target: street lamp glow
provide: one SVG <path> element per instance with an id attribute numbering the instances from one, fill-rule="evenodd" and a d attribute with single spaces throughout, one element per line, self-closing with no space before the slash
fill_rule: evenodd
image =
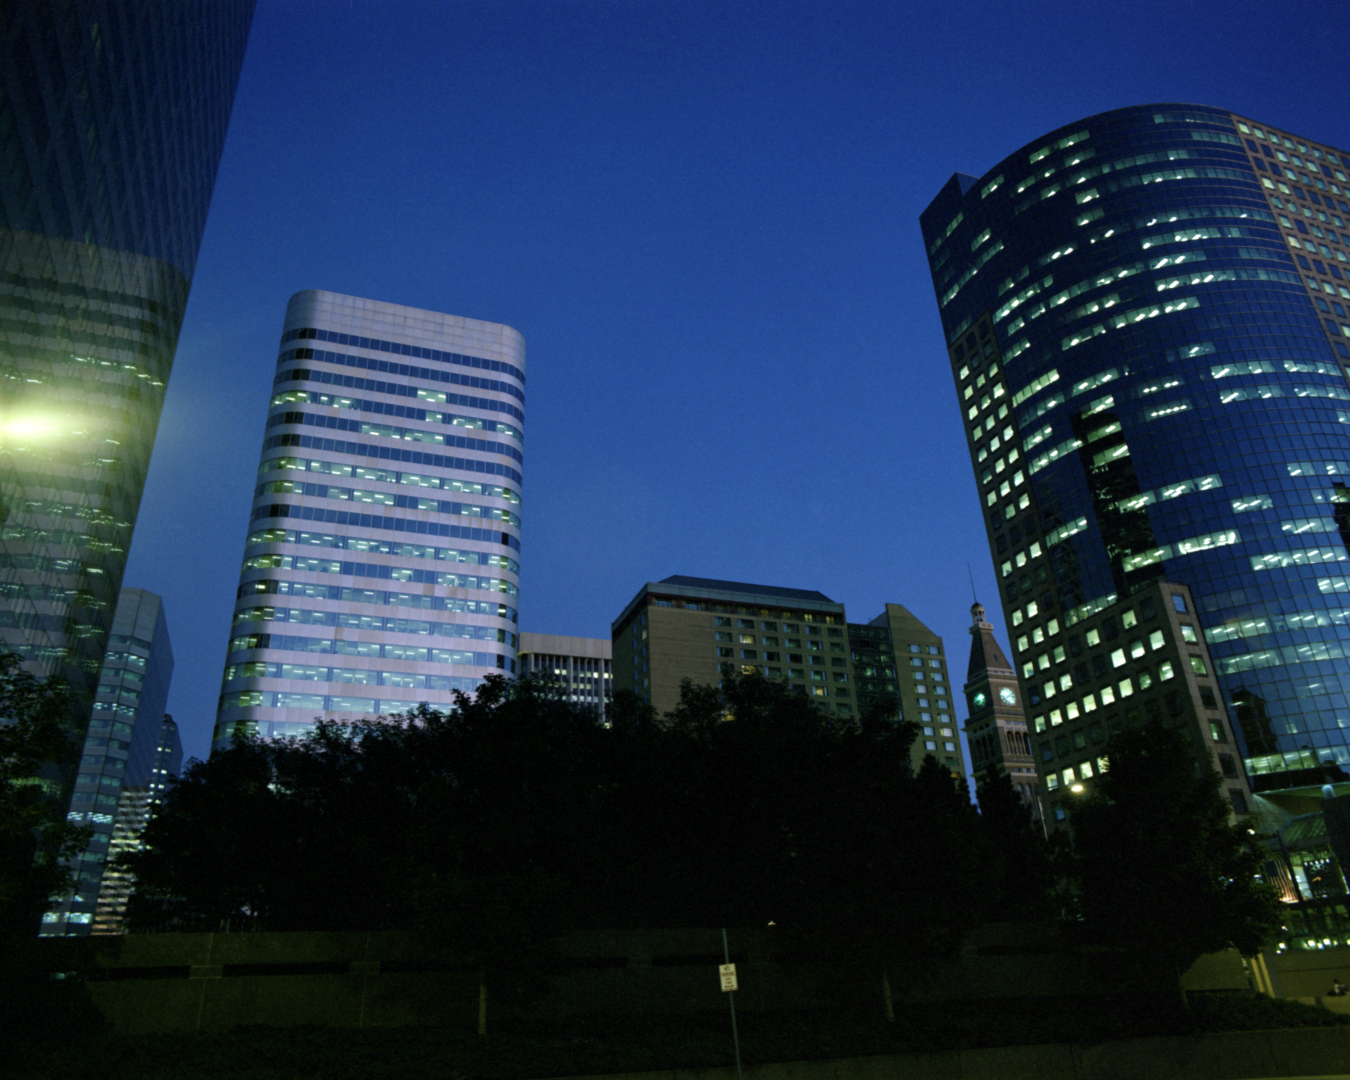
<path id="1" fill-rule="evenodd" d="M 1070 788 L 1071 793 L 1080 794 L 1084 791 L 1084 785 L 1081 783 L 1075 783 Z"/>

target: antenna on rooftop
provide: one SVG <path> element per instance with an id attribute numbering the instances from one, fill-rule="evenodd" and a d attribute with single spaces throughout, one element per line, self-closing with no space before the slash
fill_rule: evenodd
<path id="1" fill-rule="evenodd" d="M 970 577 L 970 581 L 972 589 L 972 595 L 974 602 L 978 604 L 978 598 L 973 578 L 973 572 L 971 568 L 971 565 L 968 561 L 968 574 Z"/>

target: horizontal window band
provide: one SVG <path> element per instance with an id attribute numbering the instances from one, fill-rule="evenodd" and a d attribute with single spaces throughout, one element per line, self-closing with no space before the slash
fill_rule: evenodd
<path id="1" fill-rule="evenodd" d="M 301 328 L 285 332 L 281 344 L 294 340 L 318 340 L 370 350 L 434 360 L 439 362 L 497 371 L 508 374 L 524 384 L 525 376 L 522 370 L 508 363 L 475 356 L 368 338 L 325 330 L 321 328 Z"/>
<path id="2" fill-rule="evenodd" d="M 292 433 L 269 437 L 263 444 L 264 451 L 282 447 L 294 447 L 355 455 L 467 472 L 505 476 L 523 486 L 521 473 L 504 464 L 402 449 L 398 447 L 352 442 Z"/>
<path id="3" fill-rule="evenodd" d="M 393 438 L 409 438 L 409 429 L 385 425 L 372 425 L 367 421 L 350 419 L 331 415 L 316 415 L 304 412 L 289 411 L 270 415 L 266 425 L 268 429 L 285 423 L 364 433 Z M 411 433 L 414 438 L 419 435 L 433 436 L 435 445 L 499 454 L 523 463 L 523 453 L 516 447 L 501 443 L 455 435 L 415 431 Z M 371 405 L 370 411 L 378 415 L 390 415 L 404 419 L 425 419 L 414 414 L 427 411 L 389 405 L 390 413 L 384 413 L 380 403 L 361 402 L 362 407 Z M 386 431 L 367 432 L 366 428 L 373 426 L 386 427 Z"/>
<path id="4" fill-rule="evenodd" d="M 274 390 L 291 381 L 311 381 L 324 385 L 340 386 L 344 388 L 366 390 L 417 399 L 420 390 L 444 395 L 446 404 L 495 412 L 505 412 L 524 424 L 524 412 L 509 402 L 430 390 L 414 386 L 386 382 L 382 380 L 371 380 L 339 373 L 303 368 L 291 368 L 281 371 L 274 379 Z M 419 369 L 412 369 L 415 376 Z M 427 372 L 427 376 L 439 373 Z"/>
<path id="5" fill-rule="evenodd" d="M 525 398 L 523 391 L 513 384 L 476 376 L 463 375 L 456 372 L 442 372 L 372 359 L 310 348 L 297 348 L 282 351 L 278 358 L 278 365 L 297 360 L 309 360 L 384 372 L 485 390 L 509 394 L 524 404 Z"/>
<path id="6" fill-rule="evenodd" d="M 431 522 L 288 504 L 265 505 L 255 508 L 249 520 L 256 521 L 266 518 L 284 518 L 324 522 L 333 524 L 455 538 L 500 544 L 519 550 L 520 540 L 508 532 L 487 529 L 463 527 L 436 522 Z"/>

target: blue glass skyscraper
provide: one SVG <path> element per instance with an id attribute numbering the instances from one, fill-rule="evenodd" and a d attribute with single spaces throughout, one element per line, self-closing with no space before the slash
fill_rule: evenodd
<path id="1" fill-rule="evenodd" d="M 18 652 L 36 674 L 65 674 L 75 690 L 77 729 L 88 719 L 105 650 L 244 53 L 254 0 L 176 0 L 168 4 L 128 0 L 14 1 L 0 12 L 0 305 L 0 648 Z"/>
<path id="2" fill-rule="evenodd" d="M 1194 674 L 1215 675 L 1223 706 L 1238 732 L 1253 790 L 1290 807 L 1301 792 L 1350 779 L 1350 399 L 1345 367 L 1350 361 L 1350 153 L 1218 109 L 1176 104 L 1120 109 L 1065 126 L 1018 150 L 980 177 L 955 174 L 920 218 L 1002 600 L 1031 721 L 1051 681 L 1067 697 L 1087 690 L 1112 661 L 1112 644 L 1083 633 L 1085 620 L 1159 577 L 1189 585 L 1215 673 L 1193 656 Z M 1152 698 L 1142 694 L 1133 713 L 1149 716 Z"/>

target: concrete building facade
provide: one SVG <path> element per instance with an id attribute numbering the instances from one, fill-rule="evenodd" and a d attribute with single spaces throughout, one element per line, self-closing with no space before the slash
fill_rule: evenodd
<path id="1" fill-rule="evenodd" d="M 599 722 L 609 726 L 613 697 L 612 644 L 610 640 L 539 634 L 526 632 L 521 634 L 518 658 L 520 676 L 531 676 L 557 683 L 570 701 L 595 709 Z"/>

